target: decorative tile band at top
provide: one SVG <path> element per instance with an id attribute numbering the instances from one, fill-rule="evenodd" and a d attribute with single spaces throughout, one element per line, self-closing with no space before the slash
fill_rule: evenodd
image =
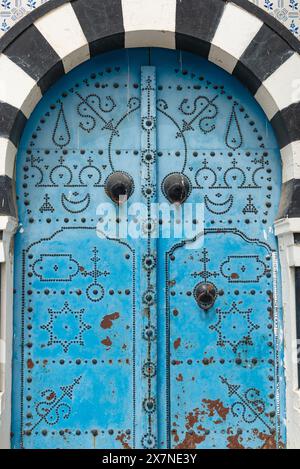
<path id="1" fill-rule="evenodd" d="M 297 0 L 248 0 L 252 3 L 258 6 L 281 22 L 284 26 L 300 39 L 300 2 Z M 4 35 L 12 26 L 29 13 L 51 0 L 0 0 L 0 37 Z"/>

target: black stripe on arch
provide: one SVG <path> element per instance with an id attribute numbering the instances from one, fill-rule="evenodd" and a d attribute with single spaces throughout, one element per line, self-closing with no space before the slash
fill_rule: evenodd
<path id="1" fill-rule="evenodd" d="M 88 41 L 90 49 L 90 55 L 93 56 L 109 50 L 124 48 L 125 44 L 125 35 L 124 31 L 122 7 L 121 0 L 74 0 L 71 4 L 74 10 L 83 31 Z"/>
<path id="2" fill-rule="evenodd" d="M 278 214 L 277 219 L 280 219 L 288 217 L 291 218 L 300 218 L 300 179 L 291 179 L 283 184 L 282 187 L 281 200 Z"/>
<path id="3" fill-rule="evenodd" d="M 228 2 L 235 4 L 248 12 L 252 15 L 259 19 L 264 23 L 270 27 L 279 36 L 287 42 L 290 46 L 296 52 L 300 53 L 300 43 L 297 37 L 282 23 L 277 18 L 261 8 L 261 7 L 253 3 L 248 0 L 225 0 Z"/>
<path id="4" fill-rule="evenodd" d="M 208 57 L 212 39 L 214 36 L 224 10 L 225 4 L 223 0 L 177 0 L 176 9 L 176 49 L 180 49 L 193 52 L 204 57 Z"/>
<path id="5" fill-rule="evenodd" d="M 271 120 L 271 124 L 276 134 L 277 138 L 280 148 L 283 148 L 289 144 L 295 141 L 300 141 L 300 102 L 293 104 L 282 110 L 277 112 Z"/>
<path id="6" fill-rule="evenodd" d="M 9 104 L 0 101 L 0 136 L 8 139 L 17 147 L 21 137 L 22 132 L 26 124 L 27 120 L 22 111 Z"/>
<path id="7" fill-rule="evenodd" d="M 16 208 L 15 187 L 15 183 L 10 177 L 6 176 L 0 176 L 0 216 L 9 216 L 16 217 L 17 210 Z"/>
<path id="8" fill-rule="evenodd" d="M 294 52 L 290 45 L 275 32 L 266 25 L 264 24 L 260 29 L 240 58 L 233 72 L 233 74 L 239 79 L 248 87 L 252 94 L 255 94 L 263 82 L 281 66 Z"/>
<path id="9" fill-rule="evenodd" d="M 43 93 L 64 74 L 64 68 L 60 58 L 45 38 L 34 25 L 31 25 L 10 44 L 3 52 L 8 57 L 14 62 L 30 76 L 35 80 L 40 87 L 42 92 Z"/>

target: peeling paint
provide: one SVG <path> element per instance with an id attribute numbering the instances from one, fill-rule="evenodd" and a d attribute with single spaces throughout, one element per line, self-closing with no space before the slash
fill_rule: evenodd
<path id="1" fill-rule="evenodd" d="M 179 347 L 181 343 L 181 338 L 177 338 L 174 342 L 174 347 L 176 351 Z"/>
<path id="2" fill-rule="evenodd" d="M 187 422 L 186 424 L 186 428 L 189 429 L 193 428 L 196 423 L 198 423 L 198 419 L 200 414 L 200 410 L 197 408 L 191 412 L 190 411 L 186 417 Z"/>
<path id="3" fill-rule="evenodd" d="M 172 429 L 172 433 L 173 437 L 175 443 L 178 443 L 179 441 L 179 437 L 176 429 Z"/>
<path id="4" fill-rule="evenodd" d="M 239 440 L 239 436 L 240 437 L 237 433 L 236 435 L 232 435 L 227 437 L 228 445 L 227 443 L 227 448 L 230 449 L 245 449 L 244 447 Z"/>
<path id="5" fill-rule="evenodd" d="M 189 432 L 187 432 L 183 441 L 174 448 L 177 449 L 196 449 L 197 445 L 201 444 L 205 439 L 205 435 L 199 435 L 197 434 L 193 431 Z"/>
<path id="6" fill-rule="evenodd" d="M 178 443 L 175 449 L 196 449 L 198 445 L 202 443 L 206 438 L 206 434 L 199 434 L 194 430 L 194 426 L 198 423 L 199 416 L 202 414 L 199 408 L 195 408 L 193 411 L 189 412 L 186 416 L 186 422 L 185 426 L 187 430 L 184 437 L 183 441 L 179 444 L 179 437 L 176 429 L 172 429 L 173 438 L 175 443 Z M 197 428 L 198 432 L 199 431 L 205 432 L 206 429 L 200 424 Z M 176 423 L 172 425 L 177 425 Z"/>
<path id="7" fill-rule="evenodd" d="M 51 392 L 46 398 L 49 402 L 50 401 L 54 399 L 55 399 L 56 395 L 55 392 Z"/>
<path id="8" fill-rule="evenodd" d="M 107 335 L 106 339 L 104 339 L 100 342 L 107 347 L 108 347 L 108 349 L 112 346 L 112 342 L 110 338 Z"/>
<path id="9" fill-rule="evenodd" d="M 276 438 L 275 434 L 271 435 L 260 432 L 258 434 L 258 438 L 263 441 L 263 443 L 260 449 L 276 449 Z"/>
<path id="10" fill-rule="evenodd" d="M 215 415 L 215 412 L 221 417 L 223 421 L 225 421 L 230 409 L 224 406 L 220 399 L 214 400 L 207 399 L 203 399 L 204 405 L 205 403 L 209 411 L 209 416 L 211 417 Z"/>
<path id="11" fill-rule="evenodd" d="M 128 442 L 128 441 L 130 438 L 130 436 L 125 434 L 124 432 L 116 437 L 116 440 L 121 442 L 123 449 L 131 449 L 131 447 Z"/>
<path id="12" fill-rule="evenodd" d="M 31 360 L 33 359 L 28 359 L 27 362 L 27 368 L 29 369 L 33 369 L 34 365 L 33 361 Z"/>
<path id="13" fill-rule="evenodd" d="M 121 315 L 117 312 L 104 316 L 100 324 L 100 327 L 104 329 L 110 329 L 113 325 L 113 321 L 117 320 L 120 316 Z"/>

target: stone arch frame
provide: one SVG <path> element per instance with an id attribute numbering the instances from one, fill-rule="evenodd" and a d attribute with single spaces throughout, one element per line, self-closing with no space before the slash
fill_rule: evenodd
<path id="1" fill-rule="evenodd" d="M 97 54 L 115 49 L 134 47 L 160 47 L 185 50 L 201 55 L 238 78 L 250 91 L 264 111 L 274 129 L 281 151 L 283 170 L 283 181 L 281 203 L 275 229 L 278 236 L 282 274 L 285 338 L 285 362 L 287 389 L 287 413 L 288 447 L 300 448 L 300 401 L 297 356 L 295 268 L 300 267 L 300 250 L 295 233 L 300 233 L 300 43 L 284 26 L 247 0 L 87 0 L 52 0 L 37 9 L 18 23 L 0 39 L 0 234 L 1 292 L 0 344 L 0 447 L 9 447 L 12 338 L 13 254 L 13 234 L 17 226 L 14 175 L 15 159 L 22 132 L 31 113 L 48 88 L 67 72 Z"/>

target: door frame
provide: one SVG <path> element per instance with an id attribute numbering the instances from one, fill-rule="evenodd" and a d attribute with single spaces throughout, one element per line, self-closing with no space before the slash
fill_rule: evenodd
<path id="1" fill-rule="evenodd" d="M 287 404 L 287 430 L 288 448 L 300 448 L 300 392 L 298 384 L 296 332 L 295 267 L 300 267 L 300 246 L 295 243 L 294 234 L 300 232 L 300 42 L 275 19 L 247 0 L 111 0 L 89 0 L 88 5 L 85 0 L 51 0 L 24 18 L 0 39 L 0 196 L 1 200 L 0 221 L 1 305 L 0 328 L 0 448 L 10 448 L 11 398 L 11 387 L 13 291 L 13 238 L 18 225 L 15 198 L 15 159 L 22 132 L 31 113 L 48 88 L 63 75 L 95 55 L 109 50 L 135 47 L 157 47 L 185 50 L 201 55 L 235 76 L 248 88 L 271 122 L 281 150 L 283 173 L 281 202 L 275 229 L 279 242 L 279 250 L 282 273 L 282 286 L 284 321 L 286 392 Z M 268 44 L 272 44 L 272 49 L 268 49 Z"/>

